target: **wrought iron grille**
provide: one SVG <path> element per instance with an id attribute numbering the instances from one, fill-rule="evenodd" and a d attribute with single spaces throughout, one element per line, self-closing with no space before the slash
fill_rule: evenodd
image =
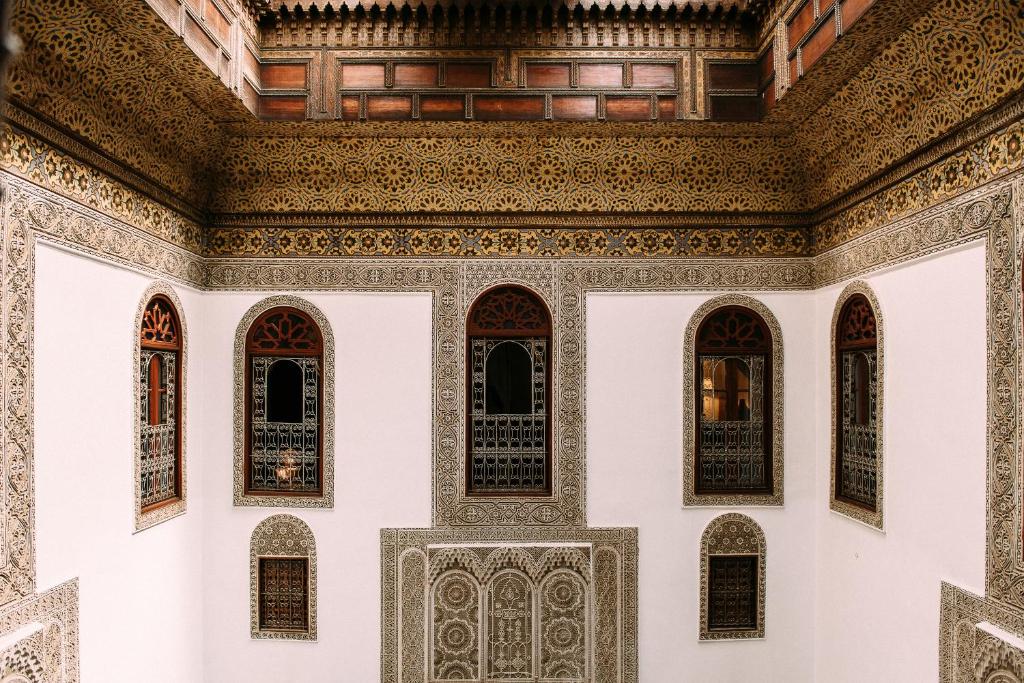
<path id="1" fill-rule="evenodd" d="M 471 437 L 470 449 L 471 453 L 470 489 L 475 492 L 516 493 L 542 491 L 547 488 L 547 377 L 548 339 L 540 337 L 510 339 L 472 338 Z M 529 356 L 531 363 L 529 380 L 530 412 L 518 413 L 489 413 L 487 407 L 487 358 L 492 351 L 503 343 L 521 346 Z"/>
<path id="2" fill-rule="evenodd" d="M 701 406 L 699 447 L 697 457 L 697 488 L 701 491 L 742 490 L 759 490 L 767 487 L 764 394 L 765 357 L 760 355 L 730 356 L 700 355 L 699 359 L 702 370 L 700 382 Z M 749 370 L 749 387 L 740 411 L 720 412 L 712 408 L 722 387 L 716 386 L 715 371 L 720 364 L 730 360 L 742 362 Z"/>
<path id="3" fill-rule="evenodd" d="M 259 558 L 259 626 L 261 630 L 278 631 L 308 631 L 308 562 L 306 558 Z"/>
<path id="4" fill-rule="evenodd" d="M 177 473 L 177 423 L 176 406 L 177 352 L 142 349 L 140 353 L 140 384 L 139 389 L 140 413 L 140 476 L 141 506 L 145 508 L 178 496 Z M 151 378 L 150 370 L 154 356 L 158 359 L 159 378 Z M 158 386 L 150 385 L 155 380 Z M 159 417 L 153 420 L 154 415 Z"/>
<path id="5" fill-rule="evenodd" d="M 708 630 L 757 630 L 757 606 L 758 560 L 757 556 L 711 555 L 708 559 L 709 564 L 708 581 Z"/>
<path id="6" fill-rule="evenodd" d="M 877 469 L 877 356 L 875 349 L 844 352 L 840 354 L 842 386 L 842 411 L 839 495 L 872 507 L 876 505 Z M 858 388 L 856 380 L 858 356 L 867 360 L 867 386 Z"/>
<path id="7" fill-rule="evenodd" d="M 249 484 L 250 490 L 272 491 L 315 492 L 320 490 L 319 455 L 319 417 L 318 413 L 320 372 L 317 357 L 282 357 L 252 356 L 252 406 Z M 281 362 L 291 362 L 299 366 L 302 376 L 302 422 L 268 421 L 268 375 L 272 366 Z"/>

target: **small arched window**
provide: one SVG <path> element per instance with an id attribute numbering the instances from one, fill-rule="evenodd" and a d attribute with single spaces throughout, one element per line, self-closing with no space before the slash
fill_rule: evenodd
<path id="1" fill-rule="evenodd" d="M 172 289 L 164 283 L 156 282 L 144 293 L 136 319 L 137 340 L 135 374 L 136 395 L 135 488 L 135 527 L 138 531 L 185 512 L 184 443 L 184 378 L 185 334 L 183 322 L 178 312 L 180 305 Z"/>
<path id="2" fill-rule="evenodd" d="M 702 536 L 700 550 L 701 593 L 700 598 L 700 640 L 763 638 L 765 633 L 766 545 L 763 531 L 752 518 L 738 513 L 730 513 L 715 518 L 706 527 Z"/>
<path id="3" fill-rule="evenodd" d="M 466 487 L 469 495 L 551 495 L 551 318 L 546 306 L 536 294 L 520 286 L 502 285 L 483 292 L 470 309 L 467 324 L 468 370 L 467 374 L 468 432 Z"/>
<path id="4" fill-rule="evenodd" d="M 250 544 L 250 630 L 252 639 L 264 639 L 317 640 L 317 568 L 315 539 L 307 524 L 295 516 L 280 514 L 266 518 L 254 529 Z"/>
<path id="5" fill-rule="evenodd" d="M 880 444 L 881 393 L 879 388 L 880 366 L 879 340 L 881 332 L 871 291 L 865 283 L 852 283 L 840 298 L 833 328 L 834 408 L 834 462 L 832 488 L 833 508 L 881 528 L 880 494 L 881 488 Z"/>
<path id="6" fill-rule="evenodd" d="M 771 494 L 773 485 L 772 468 L 772 335 L 763 318 L 750 308 L 737 305 L 726 305 L 715 309 L 705 316 L 697 329 L 695 343 L 695 419 L 697 426 L 694 471 L 694 493 L 699 494 Z"/>
<path id="7" fill-rule="evenodd" d="M 289 496 L 320 496 L 323 490 L 323 432 L 322 428 L 324 343 L 320 328 L 306 312 L 290 306 L 276 306 L 260 314 L 249 327 L 245 342 L 245 433 L 244 482 L 246 494 Z"/>

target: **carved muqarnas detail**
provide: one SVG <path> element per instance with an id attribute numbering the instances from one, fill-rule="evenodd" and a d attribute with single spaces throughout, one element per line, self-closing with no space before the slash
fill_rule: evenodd
<path id="1" fill-rule="evenodd" d="M 984 638 L 975 648 L 974 680 L 978 683 L 1024 683 L 1024 658 L 1020 651 L 993 637 L 989 636 Z"/>

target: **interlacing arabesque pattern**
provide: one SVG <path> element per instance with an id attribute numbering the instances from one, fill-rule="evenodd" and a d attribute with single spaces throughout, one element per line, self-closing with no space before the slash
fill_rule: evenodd
<path id="1" fill-rule="evenodd" d="M 1024 36 L 1018 10 L 1006 0 L 939 0 L 798 128 L 792 139 L 801 146 L 808 175 L 808 199 L 813 206 L 821 206 L 998 103 L 1024 87 Z M 851 130 L 869 133 L 850 135 Z"/>
<path id="2" fill-rule="evenodd" d="M 1024 620 L 1020 611 L 993 600 L 979 597 L 950 584 L 943 583 L 941 589 L 941 617 L 939 631 L 940 664 L 939 679 L 942 683 L 1021 683 L 1024 679 L 1024 652 L 993 633 L 994 629 L 983 630 L 979 625 L 986 622 L 1000 629 L 1013 633 L 1024 633 Z"/>
<path id="3" fill-rule="evenodd" d="M 214 213 L 291 212 L 518 212 L 584 211 L 648 212 L 671 211 L 792 211 L 804 208 L 799 191 L 803 184 L 801 166 L 787 147 L 768 137 L 563 138 L 549 137 L 489 138 L 319 138 L 305 137 L 243 137 L 224 152 L 210 208 Z"/>
<path id="4" fill-rule="evenodd" d="M 36 629 L 7 650 L 0 652 L 0 680 L 17 682 L 19 674 L 32 683 L 78 683 L 80 679 L 79 664 L 79 596 L 78 583 L 76 579 L 61 584 L 44 592 L 32 595 L 5 606 L 0 614 L 0 633 L 7 634 L 32 625 Z"/>

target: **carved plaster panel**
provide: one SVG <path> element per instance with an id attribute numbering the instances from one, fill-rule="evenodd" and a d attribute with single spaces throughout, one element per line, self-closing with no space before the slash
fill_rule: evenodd
<path id="1" fill-rule="evenodd" d="M 883 509 L 884 504 L 884 320 L 880 305 L 872 289 L 866 282 L 859 280 L 848 284 L 838 297 L 831 322 L 831 395 L 831 408 L 830 487 L 829 502 L 832 510 L 880 530 L 884 529 Z M 874 511 L 850 503 L 836 497 L 837 457 L 837 378 L 836 333 L 842 308 L 850 297 L 858 294 L 863 295 L 871 305 L 875 320 L 876 344 L 876 449 L 876 495 Z"/>
<path id="2" fill-rule="evenodd" d="M 144 291 L 138 307 L 132 332 L 132 343 L 134 351 L 132 385 L 133 422 L 134 504 L 133 511 L 135 532 L 140 531 L 185 513 L 187 505 L 187 417 L 188 331 L 183 306 L 172 286 L 167 282 L 155 281 Z M 141 461 L 141 404 L 139 398 L 139 390 L 141 379 L 139 332 L 142 326 L 146 306 L 157 293 L 166 296 L 174 305 L 181 328 L 178 334 L 181 340 L 180 365 L 180 385 L 176 388 L 180 395 L 180 409 L 176 418 L 180 452 L 180 492 L 177 500 L 147 512 L 142 512 Z"/>
<path id="3" fill-rule="evenodd" d="M 451 677 L 474 680 L 500 671 L 509 676 L 512 667 L 531 680 L 592 680 L 596 683 L 636 683 L 636 606 L 637 550 L 635 529 L 548 529 L 479 527 L 471 529 L 384 529 L 381 533 L 382 590 L 382 682 L 420 683 Z M 519 653 L 518 665 L 501 658 L 501 653 Z"/>
<path id="4" fill-rule="evenodd" d="M 276 514 L 261 521 L 253 531 L 250 546 L 250 623 L 251 639 L 303 640 L 317 641 L 317 559 L 315 538 L 307 524 L 297 517 L 287 514 Z M 308 631 L 277 631 L 261 629 L 259 616 L 259 558 L 282 558 L 286 557 L 306 558 L 308 567 L 307 598 Z"/>
<path id="5" fill-rule="evenodd" d="M 700 612 L 699 637 L 700 641 L 765 638 L 766 546 L 764 534 L 757 522 L 745 515 L 737 513 L 728 513 L 711 520 L 703 532 L 700 544 Z M 708 624 L 708 606 L 710 556 L 752 555 L 757 557 L 757 624 L 754 630 L 710 630 Z"/>
<path id="6" fill-rule="evenodd" d="M 729 294 L 709 299 L 692 314 L 685 331 L 682 351 L 683 359 L 683 427 L 682 496 L 684 506 L 749 506 L 753 505 L 780 506 L 784 505 L 784 420 L 785 408 L 784 353 L 782 329 L 771 310 L 758 300 L 741 294 Z M 772 490 L 770 494 L 696 494 L 695 471 L 697 434 L 695 396 L 696 369 L 695 363 L 696 334 L 701 324 L 710 313 L 724 306 L 743 306 L 756 312 L 766 323 L 772 335 L 771 421 Z"/>
<path id="7" fill-rule="evenodd" d="M 238 324 L 234 341 L 234 452 L 233 475 L 233 503 L 237 506 L 291 507 L 298 508 L 334 508 L 334 413 L 335 401 L 334 378 L 334 336 L 328 319 L 316 306 L 303 298 L 292 296 L 273 296 L 262 300 L 249 309 Z M 323 337 L 323 411 L 321 422 L 322 494 L 314 496 L 298 495 L 270 495 L 245 492 L 245 448 L 246 372 L 246 337 L 254 321 L 263 313 L 278 306 L 293 307 L 309 315 L 317 324 Z"/>
<path id="8" fill-rule="evenodd" d="M 77 579 L 59 585 L 47 591 L 33 595 L 3 607 L 0 611 L 0 641 L 6 645 L 0 648 L 0 681 L 39 683 L 79 683 L 78 585 Z"/>

